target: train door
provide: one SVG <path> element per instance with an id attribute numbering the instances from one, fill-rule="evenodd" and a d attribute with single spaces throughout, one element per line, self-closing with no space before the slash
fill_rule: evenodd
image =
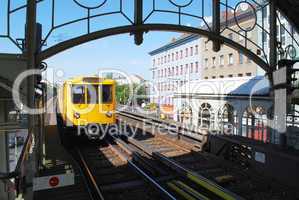
<path id="1" fill-rule="evenodd" d="M 99 85 L 97 84 L 88 84 L 86 90 L 87 88 L 87 103 L 89 106 L 88 122 L 91 123 L 100 123 L 101 115 L 101 114 L 99 111 Z"/>

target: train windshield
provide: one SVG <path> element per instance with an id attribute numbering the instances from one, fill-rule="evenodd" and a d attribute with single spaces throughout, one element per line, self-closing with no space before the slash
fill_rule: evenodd
<path id="1" fill-rule="evenodd" d="M 85 102 L 85 89 L 84 85 L 73 85 L 72 88 L 72 99 L 74 104 L 84 104 Z"/>
<path id="2" fill-rule="evenodd" d="M 87 104 L 98 104 L 99 102 L 99 92 L 98 94 L 99 90 L 98 92 L 99 88 L 98 85 L 87 85 Z"/>
<path id="3" fill-rule="evenodd" d="M 101 98 L 103 104 L 107 103 L 111 103 L 112 101 L 112 85 L 103 85 L 101 86 L 102 92 L 102 100 Z"/>

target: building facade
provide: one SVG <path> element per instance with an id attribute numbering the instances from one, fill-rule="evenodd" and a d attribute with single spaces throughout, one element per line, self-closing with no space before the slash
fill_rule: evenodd
<path id="1" fill-rule="evenodd" d="M 221 45 L 221 50 L 218 52 L 213 51 L 212 47 L 213 43 L 205 38 L 200 38 L 203 40 L 201 48 L 202 50 L 202 64 L 203 68 L 202 75 L 201 79 L 212 79 L 240 77 L 250 77 L 254 76 L 263 75 L 264 71 L 256 64 L 246 56 L 240 51 L 237 51 L 225 45 Z M 254 15 L 245 11 L 237 16 L 238 18 L 238 25 L 236 22 L 234 15 L 232 14 L 227 17 L 228 18 L 225 23 L 223 22 L 222 26 L 223 30 L 222 35 L 230 39 L 239 43 L 243 46 L 247 45 L 247 48 L 254 52 L 257 52 L 257 46 L 248 40 L 256 42 L 258 41 L 258 30 L 256 29 L 251 30 L 254 25 L 255 21 Z M 250 30 L 252 31 L 246 31 L 247 40 L 245 38 L 245 30 Z"/>
<path id="2" fill-rule="evenodd" d="M 278 139 L 275 134 L 270 135 L 268 125 L 271 124 L 269 114 L 274 103 L 269 95 L 269 81 L 262 76 L 258 76 L 256 77 L 241 77 L 214 79 L 204 80 L 193 82 L 191 85 L 190 90 L 185 91 L 184 88 L 178 90 L 174 97 L 174 109 L 175 113 L 174 118 L 175 120 L 184 124 L 189 127 L 206 128 L 211 132 L 238 135 L 246 137 L 251 137 L 266 142 L 274 142 Z"/>
<path id="3" fill-rule="evenodd" d="M 279 59 L 287 58 L 288 59 L 298 59 L 299 55 L 299 37 L 298 33 L 285 17 L 279 12 L 277 12 L 277 17 L 276 26 L 277 32 L 278 58 Z M 270 36 L 266 32 L 259 29 L 258 34 L 258 43 L 260 47 L 261 45 L 263 49 L 265 54 L 261 56 L 263 56 L 265 60 L 269 60 L 270 42 Z M 259 9 L 257 12 L 257 22 L 258 24 L 262 24 L 266 30 L 269 30 L 270 26 L 270 11 L 269 6 L 266 6 L 262 8 L 264 9 Z M 263 0 L 259 0 L 260 4 L 262 2 L 266 2 L 267 4 L 267 1 Z"/>
<path id="4" fill-rule="evenodd" d="M 190 84 L 191 81 L 198 80 L 201 78 L 201 66 L 200 39 L 199 41 L 200 36 L 192 34 L 185 34 L 180 37 L 176 39 L 173 39 L 170 43 L 163 46 L 149 53 L 151 57 L 152 66 L 150 70 L 152 74 L 151 102 L 162 106 L 166 106 L 173 107 L 173 95 L 177 90 L 181 86 Z"/>

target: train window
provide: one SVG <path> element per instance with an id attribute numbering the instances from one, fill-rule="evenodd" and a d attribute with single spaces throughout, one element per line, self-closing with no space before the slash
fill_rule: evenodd
<path id="1" fill-rule="evenodd" d="M 112 101 L 112 85 L 102 85 L 102 103 L 111 103 Z"/>
<path id="2" fill-rule="evenodd" d="M 98 96 L 99 98 L 98 88 L 99 90 L 98 85 L 87 85 L 87 104 L 95 104 L 99 103 L 99 99 Z"/>
<path id="3" fill-rule="evenodd" d="M 73 85 L 72 88 L 72 99 L 74 104 L 84 104 L 85 102 L 85 89 L 84 85 Z"/>

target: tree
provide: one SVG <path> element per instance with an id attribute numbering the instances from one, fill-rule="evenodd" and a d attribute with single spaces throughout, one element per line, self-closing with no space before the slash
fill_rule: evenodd
<path id="1" fill-rule="evenodd" d="M 129 103 L 130 95 L 130 86 L 129 84 L 125 84 L 119 85 L 117 83 L 116 88 L 116 99 L 119 104 L 127 104 Z M 147 89 L 145 85 L 141 85 L 141 86 L 137 84 L 133 84 L 133 92 L 134 96 L 132 97 L 136 98 L 137 102 L 137 104 L 141 105 L 142 102 L 144 102 L 148 101 L 148 98 L 146 97 L 147 93 Z"/>

